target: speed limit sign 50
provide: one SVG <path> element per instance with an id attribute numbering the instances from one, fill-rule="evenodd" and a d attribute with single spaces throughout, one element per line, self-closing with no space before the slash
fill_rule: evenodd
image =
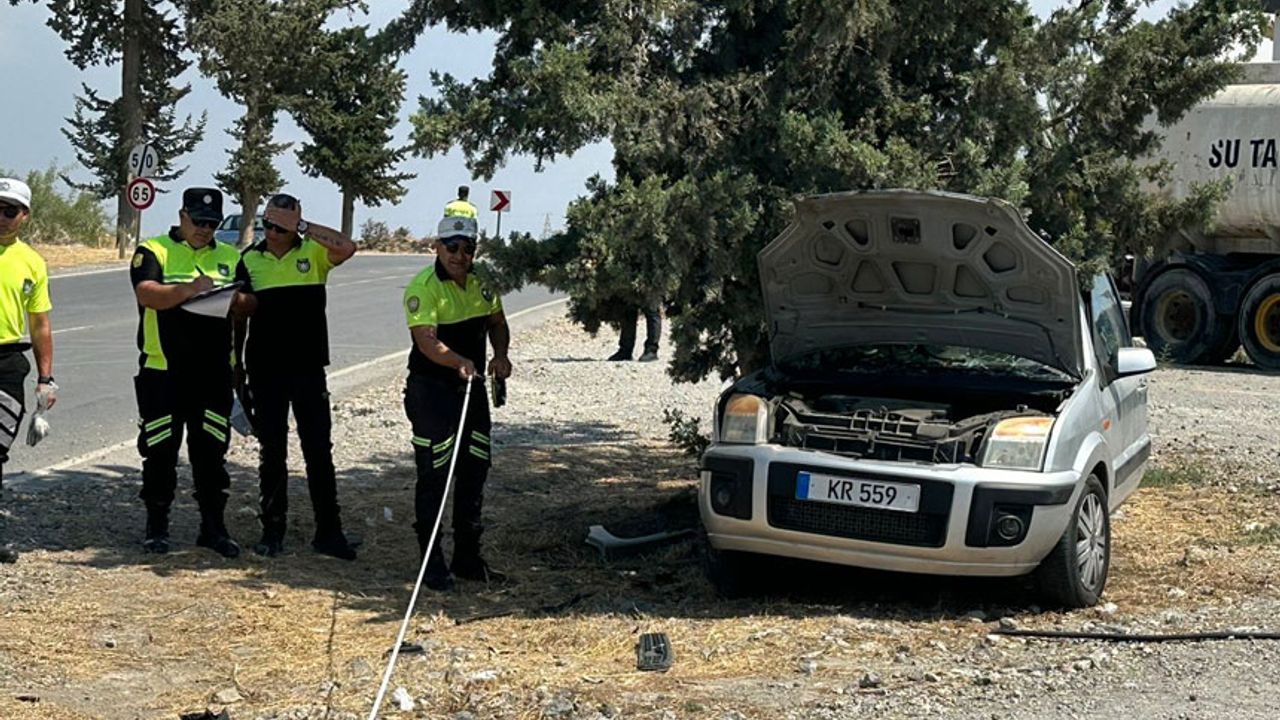
<path id="1" fill-rule="evenodd" d="M 140 211 L 148 209 L 154 202 L 156 193 L 154 184 L 150 180 L 140 177 L 131 181 L 128 186 L 126 195 L 129 203 L 134 209 Z"/>

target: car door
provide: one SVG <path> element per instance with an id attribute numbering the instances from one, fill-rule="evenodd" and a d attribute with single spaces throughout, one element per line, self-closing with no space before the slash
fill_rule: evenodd
<path id="1" fill-rule="evenodd" d="M 1133 346 L 1132 339 L 1115 285 L 1109 276 L 1100 274 L 1093 278 L 1090 294 L 1090 321 L 1094 348 L 1103 377 L 1100 386 L 1114 403 L 1116 418 L 1110 418 L 1112 427 L 1104 432 L 1115 453 L 1113 460 L 1112 487 L 1122 487 L 1136 479 L 1150 451 L 1147 406 L 1147 380 L 1145 376 L 1117 377 L 1117 362 L 1119 349 Z"/>

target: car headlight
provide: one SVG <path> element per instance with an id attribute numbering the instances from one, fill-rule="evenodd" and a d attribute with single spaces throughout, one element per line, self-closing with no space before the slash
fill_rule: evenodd
<path id="1" fill-rule="evenodd" d="M 758 396 L 745 394 L 735 394 L 729 398 L 721 420 L 719 438 L 721 442 L 741 444 L 761 444 L 768 440 L 768 409 L 764 400 Z"/>
<path id="2" fill-rule="evenodd" d="M 1038 471 L 1042 469 L 1046 449 L 1054 418 L 1045 416 L 1008 418 L 998 423 L 987 440 L 981 463 L 983 467 Z"/>

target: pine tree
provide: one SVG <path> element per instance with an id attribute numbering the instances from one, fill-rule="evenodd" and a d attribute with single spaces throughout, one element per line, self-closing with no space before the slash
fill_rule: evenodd
<path id="1" fill-rule="evenodd" d="M 186 46 L 177 17 L 161 3 L 125 0 L 122 13 L 119 0 L 49 0 L 51 15 L 48 24 L 67 44 L 65 55 L 77 68 L 120 63 L 122 68 L 122 95 L 108 100 L 86 85 L 77 97 L 74 113 L 63 132 L 75 149 L 78 161 L 95 179 L 89 183 L 77 183 L 63 176 L 72 187 L 88 191 L 103 199 L 118 196 L 117 247 L 122 258 L 130 242 L 135 215 L 124 194 L 128 178 L 127 153 L 143 139 L 157 147 L 161 162 L 153 175 L 158 181 L 174 181 L 187 170 L 179 165 L 179 159 L 193 150 L 203 136 L 207 116 L 195 120 L 189 115 L 179 122 L 176 106 L 190 91 L 190 86 L 175 82 L 190 64 L 181 55 Z"/>
<path id="2" fill-rule="evenodd" d="M 512 285 L 535 280 L 570 292 L 572 315 L 590 330 L 617 319 L 616 308 L 665 300 L 675 342 L 672 375 L 687 380 L 759 368 L 768 358 L 755 254 L 788 223 L 796 194 L 894 187 L 948 190 L 1000 197 L 1025 209 L 1031 226 L 1076 260 L 1097 269 L 1123 250 L 1142 250 L 1174 230 L 1206 220 L 1222 188 L 1206 187 L 1182 203 L 1142 189 L 1167 180 L 1168 167 L 1148 161 L 1158 139 L 1143 123 L 1149 116 L 1167 124 L 1231 80 L 1237 70 L 1225 48 L 1256 46 L 1264 18 L 1248 0 L 1194 0 L 1152 23 L 1135 19 L 1142 0 L 1083 1 L 1039 21 L 1024 1 L 942 2 L 927 0 L 759 0 L 689 3 L 682 0 L 651 0 L 641 3 L 504 4 L 444 2 L 432 18 L 455 28 L 491 30 L 499 35 L 490 76 L 464 83 L 446 75 L 434 77 L 440 97 L 424 99 L 413 118 L 415 151 L 429 156 L 459 147 L 474 173 L 488 179 L 511 154 L 530 155 L 537 165 L 602 140 L 612 143 L 616 181 L 590 180 L 586 194 L 570 206 L 566 231 L 541 244 L 524 235 L 490 244 L 495 276 Z"/>

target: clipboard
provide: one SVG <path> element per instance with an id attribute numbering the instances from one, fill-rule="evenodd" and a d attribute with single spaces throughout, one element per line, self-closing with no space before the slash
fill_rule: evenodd
<path id="1" fill-rule="evenodd" d="M 244 284 L 240 281 L 234 281 L 225 285 L 219 286 L 196 295 L 178 307 L 194 314 L 212 317 L 225 318 L 229 313 L 235 290 Z"/>

